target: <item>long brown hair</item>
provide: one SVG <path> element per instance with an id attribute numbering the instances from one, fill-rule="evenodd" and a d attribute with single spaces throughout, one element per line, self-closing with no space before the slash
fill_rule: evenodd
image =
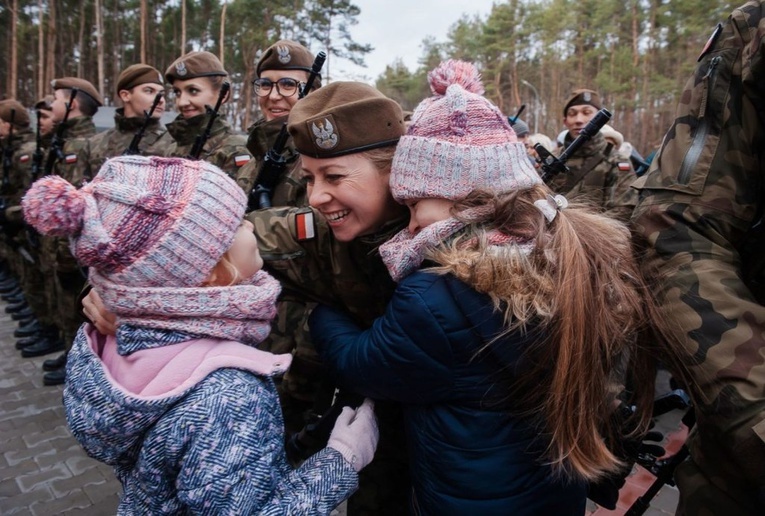
<path id="1" fill-rule="evenodd" d="M 623 466 L 603 438 L 616 434 L 612 418 L 620 385 L 627 384 L 632 387 L 628 403 L 637 407 L 635 425 L 636 433 L 646 428 L 651 416 L 656 362 L 659 355 L 675 364 L 680 359 L 672 353 L 674 346 L 660 349 L 653 318 L 659 315 L 634 258 L 629 231 L 625 225 L 583 206 L 568 206 L 549 222 L 533 203 L 551 194 L 545 186 L 539 185 L 528 189 L 500 195 L 484 192 L 474 192 L 455 206 L 454 213 L 459 219 L 468 207 L 489 206 L 478 218 L 461 217 L 472 225 L 467 235 L 432 253 L 431 258 L 440 265 L 434 271 L 451 273 L 477 290 L 489 294 L 498 310 L 505 312 L 506 332 L 525 331 L 529 323 L 539 327 L 543 336 L 524 352 L 525 366 L 520 374 L 509 381 L 509 394 L 523 414 L 541 420 L 542 432 L 550 440 L 545 458 L 559 471 L 592 481 Z M 533 245 L 531 253 L 521 253 L 511 246 L 487 248 L 487 235 L 492 229 Z M 487 346 L 500 345 L 500 338 L 491 341 Z"/>

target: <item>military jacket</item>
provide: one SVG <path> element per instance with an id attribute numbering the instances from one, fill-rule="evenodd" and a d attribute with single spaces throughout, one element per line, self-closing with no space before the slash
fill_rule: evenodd
<path id="1" fill-rule="evenodd" d="M 63 133 L 64 143 L 61 156 L 54 161 L 53 173 L 60 176 L 76 186 L 80 186 L 85 178 L 80 162 L 88 145 L 88 139 L 96 134 L 95 125 L 91 117 L 84 116 L 68 119 Z"/>
<path id="2" fill-rule="evenodd" d="M 23 194 L 23 189 L 24 185 L 19 173 L 19 167 L 26 161 L 31 161 L 31 153 L 29 153 L 30 144 L 33 153 L 34 149 L 35 134 L 29 128 L 21 129 L 14 128 L 12 141 L 5 140 L 3 148 L 3 153 L 5 150 L 5 146 L 9 144 L 12 148 L 12 155 L 9 169 L 1 171 L 2 175 L 2 195 L 6 204 L 6 209 L 13 204 L 17 204 Z"/>
<path id="3" fill-rule="evenodd" d="M 62 149 L 61 157 L 55 161 L 53 172 L 77 187 L 81 186 L 85 178 L 82 174 L 82 169 L 77 165 L 83 154 L 83 150 L 88 144 L 88 138 L 92 137 L 96 132 L 94 123 L 91 117 L 83 116 L 67 120 L 63 135 L 65 142 Z M 69 250 L 68 238 L 43 237 L 41 253 L 45 255 L 42 259 L 50 263 L 55 263 L 55 268 L 58 273 L 73 273 L 79 271 L 79 266 Z"/>
<path id="4" fill-rule="evenodd" d="M 18 133 L 19 143 L 17 148 L 14 152 L 12 166 L 9 172 L 7 187 L 5 191 L 6 210 L 5 214 L 7 220 L 19 223 L 23 222 L 23 218 L 20 207 L 20 203 L 26 189 L 30 183 L 31 172 L 34 155 L 36 148 L 36 137 L 31 129 L 26 129 Z M 14 132 L 14 139 L 17 135 L 16 130 Z"/>
<path id="5" fill-rule="evenodd" d="M 585 202 L 600 208 L 607 214 L 623 221 L 628 221 L 637 199 L 634 191 L 630 189 L 630 184 L 636 179 L 636 175 L 629 161 L 622 160 L 600 132 L 578 149 L 567 162 L 570 172 L 553 177 L 548 183 L 552 190 L 567 197 L 570 201 Z M 565 146 L 569 145 L 573 140 L 569 133 L 566 137 Z"/>
<path id="6" fill-rule="evenodd" d="M 391 278 L 379 254 L 378 247 L 407 225 L 409 217 L 403 216 L 391 221 L 375 234 L 358 238 L 350 242 L 338 242 L 321 216 L 310 208 L 273 208 L 252 212 L 246 216 L 254 225 L 260 251 L 268 270 L 283 283 L 283 296 L 316 301 L 344 308 L 354 317 L 358 324 L 369 327 L 374 319 L 382 314 L 395 288 L 395 283 Z M 316 236 L 302 239 L 299 235 L 305 231 Z"/>
<path id="7" fill-rule="evenodd" d="M 125 118 L 123 107 L 116 110 L 114 118 L 115 126 L 90 138 L 84 150 L 82 159 L 78 159 L 78 165 L 81 169 L 80 175 L 86 178 L 92 178 L 97 174 L 106 159 L 124 154 L 136 134 L 144 124 L 144 117 Z M 164 155 L 164 149 L 172 143 L 165 127 L 156 119 L 152 118 L 148 123 L 138 147 L 140 155 Z"/>
<path id="8" fill-rule="evenodd" d="M 235 179 L 240 168 L 250 160 L 251 156 L 246 147 L 246 141 L 244 135 L 236 134 L 230 124 L 218 116 L 213 124 L 210 137 L 206 142 L 200 155 L 200 159 L 207 161 L 219 167 L 231 177 Z M 165 156 L 188 157 L 198 136 L 203 134 L 209 119 L 209 115 L 200 115 L 187 120 L 179 114 L 174 121 L 167 125 L 167 130 L 175 142 L 165 150 Z"/>
<path id="9" fill-rule="evenodd" d="M 267 122 L 263 118 L 254 124 L 249 130 L 247 146 L 253 157 L 250 161 L 239 170 L 236 178 L 237 182 L 248 195 L 252 191 L 261 170 L 266 155 L 273 145 L 286 121 L 286 116 Z M 272 191 L 271 206 L 307 206 L 307 197 L 306 186 L 301 180 L 300 157 L 290 137 L 287 141 L 282 154 L 286 162 L 286 168 L 284 173 L 279 179 Z"/>
<path id="10" fill-rule="evenodd" d="M 641 196 L 633 217 L 637 232 L 648 242 L 648 255 L 643 262 L 646 272 L 657 271 L 656 298 L 667 313 L 672 314 L 672 328 L 685 345 L 694 381 L 691 387 L 697 419 L 695 432 L 688 441 L 692 459 L 717 487 L 742 505 L 739 509 L 728 506 L 731 514 L 763 514 L 765 510 L 765 263 L 765 237 L 762 232 L 765 205 L 765 2 L 751 1 L 733 12 L 727 23 L 718 27 L 702 52 L 697 67 L 679 99 L 677 116 L 647 174 L 635 182 Z"/>

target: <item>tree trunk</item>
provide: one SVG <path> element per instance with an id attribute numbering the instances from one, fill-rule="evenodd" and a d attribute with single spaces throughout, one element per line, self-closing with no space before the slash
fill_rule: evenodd
<path id="1" fill-rule="evenodd" d="M 94 5 L 95 14 L 96 32 L 97 61 L 98 87 L 99 94 L 103 97 L 104 95 L 104 59 L 103 36 L 103 23 L 101 13 L 101 0 L 95 0 Z"/>
<path id="2" fill-rule="evenodd" d="M 180 55 L 183 56 L 186 52 L 186 0 L 181 0 L 181 51 Z"/>
<path id="3" fill-rule="evenodd" d="M 147 0 L 141 0 L 140 5 L 140 63 L 147 63 L 146 39 L 147 31 L 147 21 L 148 13 Z"/>
<path id="4" fill-rule="evenodd" d="M 56 28 L 56 0 L 49 0 L 49 12 L 47 38 L 46 66 L 44 83 L 46 87 L 44 91 L 47 91 L 49 83 L 55 78 L 56 73 L 55 69 L 56 53 L 56 43 L 57 39 Z"/>
<path id="5" fill-rule="evenodd" d="M 83 77 L 84 64 L 85 58 L 85 35 L 86 15 L 87 1 L 83 0 L 81 2 L 79 34 L 79 40 L 80 57 L 77 66 L 77 77 Z"/>
<path id="6" fill-rule="evenodd" d="M 228 2 L 224 0 L 221 11 L 220 27 L 219 48 L 219 58 L 225 70 L 225 29 L 226 13 Z"/>
<path id="7" fill-rule="evenodd" d="M 43 28 L 44 24 L 44 17 L 45 17 L 42 0 L 38 0 L 39 21 L 38 30 L 38 66 L 37 89 L 36 99 L 40 99 L 46 94 L 45 79 L 45 57 L 44 32 Z"/>
<path id="8" fill-rule="evenodd" d="M 7 88 L 10 98 L 17 98 L 18 67 L 17 29 L 18 21 L 18 0 L 13 0 L 10 7 L 11 15 L 10 19 L 11 21 L 10 56 L 9 83 Z"/>

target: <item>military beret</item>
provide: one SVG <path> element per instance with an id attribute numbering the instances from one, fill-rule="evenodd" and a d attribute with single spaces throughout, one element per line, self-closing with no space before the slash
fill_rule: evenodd
<path id="1" fill-rule="evenodd" d="M 62 89 L 76 89 L 92 98 L 97 103 L 98 107 L 103 105 L 103 100 L 101 96 L 93 85 L 93 84 L 86 80 L 73 77 L 65 77 L 63 78 L 58 78 L 51 81 L 52 88 L 55 90 Z"/>
<path id="2" fill-rule="evenodd" d="M 12 113 L 14 111 L 13 116 L 13 125 L 19 127 L 28 127 L 30 123 L 30 118 L 26 108 L 22 104 L 15 100 L 11 99 L 0 101 L 0 118 L 5 122 L 11 123 Z"/>
<path id="3" fill-rule="evenodd" d="M 565 105 L 563 110 L 564 118 L 566 115 L 569 107 L 576 105 L 590 105 L 598 109 L 602 108 L 601 100 L 597 92 L 587 89 L 576 89 L 571 95 Z"/>
<path id="4" fill-rule="evenodd" d="M 299 43 L 288 40 L 280 40 L 268 48 L 261 57 L 256 67 L 256 73 L 259 78 L 263 71 L 272 70 L 302 70 L 310 73 L 315 57 L 308 49 Z"/>
<path id="5" fill-rule="evenodd" d="M 327 158 L 360 152 L 376 148 L 395 145 L 406 130 L 402 109 L 399 104 L 384 95 L 372 86 L 357 82 L 335 82 L 314 92 L 297 102 L 289 113 L 288 128 L 296 148 L 302 154 L 316 158 Z"/>
<path id="6" fill-rule="evenodd" d="M 52 110 L 52 105 L 54 98 L 52 95 L 47 95 L 36 102 L 33 106 L 35 110 Z"/>
<path id="7" fill-rule="evenodd" d="M 165 79 L 171 84 L 176 80 L 187 80 L 200 77 L 229 76 L 228 75 L 218 57 L 211 53 L 206 51 L 196 51 L 185 54 L 174 61 L 167 69 L 165 73 Z"/>
<path id="8" fill-rule="evenodd" d="M 161 73 L 153 67 L 145 64 L 135 64 L 128 67 L 121 72 L 117 82 L 116 91 L 118 95 L 121 90 L 129 90 L 136 86 L 149 83 L 153 83 L 164 87 L 164 80 Z"/>

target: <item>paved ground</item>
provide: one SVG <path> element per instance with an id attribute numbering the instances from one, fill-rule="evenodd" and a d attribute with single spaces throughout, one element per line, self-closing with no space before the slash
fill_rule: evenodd
<path id="1" fill-rule="evenodd" d="M 5 303 L 0 302 L 0 514 L 47 516 L 76 514 L 97 516 L 114 514 L 121 488 L 109 467 L 87 457 L 68 431 L 61 402 L 63 388 L 42 386 L 42 361 L 55 355 L 23 360 L 15 348 L 13 334 L 16 325 L 4 311 Z M 648 472 L 636 472 L 622 491 L 618 510 L 608 511 L 590 504 L 590 513 L 598 516 L 623 514 L 634 499 L 646 489 L 654 479 Z M 653 502 L 646 515 L 661 516 L 673 514 L 677 501 L 677 490 L 666 485 Z M 671 414 L 661 420 L 659 428 L 677 431 L 679 418 L 677 414 Z M 674 447 L 682 442 L 683 435 L 676 432 L 673 438 Z M 343 505 L 333 516 L 341 516 L 346 513 Z"/>

